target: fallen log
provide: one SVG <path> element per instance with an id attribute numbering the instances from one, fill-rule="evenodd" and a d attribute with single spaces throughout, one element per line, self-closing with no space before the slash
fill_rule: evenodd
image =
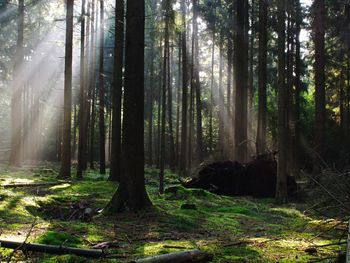
<path id="1" fill-rule="evenodd" d="M 182 263 L 203 262 L 208 262 L 212 260 L 213 259 L 213 255 L 207 253 L 199 250 L 197 249 L 193 249 L 195 250 L 189 250 L 180 252 L 176 252 L 167 254 L 154 256 L 142 259 L 139 259 L 131 262 L 135 263 Z"/>
<path id="2" fill-rule="evenodd" d="M 61 185 L 59 184 L 73 183 L 69 181 L 59 181 L 57 182 L 51 182 L 33 183 L 15 184 L 11 184 L 3 185 L 4 188 L 12 188 L 29 187 L 35 187 L 50 186 Z"/>
<path id="3" fill-rule="evenodd" d="M 40 252 L 43 253 L 63 255 L 64 254 L 72 254 L 83 257 L 94 258 L 99 258 L 104 257 L 107 255 L 106 254 L 103 250 L 99 249 L 84 249 L 61 246 L 50 245 L 30 243 L 17 242 L 5 240 L 0 240 L 0 247 L 24 251 Z"/>

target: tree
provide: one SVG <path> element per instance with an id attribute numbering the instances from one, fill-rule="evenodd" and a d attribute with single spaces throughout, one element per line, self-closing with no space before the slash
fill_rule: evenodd
<path id="1" fill-rule="evenodd" d="M 142 209 L 152 205 L 145 188 L 144 171 L 144 36 L 145 14 L 145 4 L 143 0 L 128 0 L 126 10 L 126 34 L 125 57 L 125 82 L 124 105 L 123 138 L 123 160 L 125 172 L 121 174 L 120 184 L 108 207 L 109 212 L 117 212 L 127 208 L 133 210 Z"/>
<path id="2" fill-rule="evenodd" d="M 79 133 L 78 152 L 77 178 L 82 178 L 82 174 L 84 169 L 83 165 L 85 159 L 86 162 L 86 150 L 87 130 L 85 129 L 86 125 L 86 92 L 85 81 L 86 77 L 85 66 L 85 26 L 85 4 L 86 6 L 85 0 L 82 0 L 81 28 L 81 32 L 80 63 L 80 96 L 79 101 L 80 99 L 79 112 Z"/>
<path id="3" fill-rule="evenodd" d="M 268 4 L 266 0 L 259 0 L 259 53 L 258 80 L 259 84 L 258 105 L 258 117 L 257 140 L 257 154 L 263 154 L 266 150 L 266 143 L 267 121 L 267 92 L 266 88 L 267 82 L 267 20 Z"/>
<path id="4" fill-rule="evenodd" d="M 201 91 L 199 75 L 199 55 L 198 32 L 198 25 L 197 21 L 198 15 L 198 10 L 199 8 L 197 0 L 193 0 L 193 20 L 194 52 L 193 57 L 194 55 L 194 76 L 191 77 L 194 78 L 196 98 L 196 131 L 197 149 L 196 147 L 198 161 L 201 163 L 203 160 L 203 143 L 202 132 L 203 134 L 202 127 L 202 112 Z"/>
<path id="5" fill-rule="evenodd" d="M 187 120 L 188 108 L 188 88 L 187 55 L 187 45 L 186 41 L 187 37 L 186 30 L 186 5 L 185 0 L 181 0 L 182 19 L 181 40 L 182 62 L 182 109 L 181 132 L 181 143 L 180 166 L 180 172 L 184 174 L 186 170 L 187 156 L 187 124 L 188 118 Z"/>
<path id="6" fill-rule="evenodd" d="M 104 116 L 105 112 L 105 100 L 104 67 L 104 11 L 104 0 L 100 0 L 100 46 L 99 69 L 99 137 L 100 135 L 99 142 L 99 146 L 100 168 L 100 174 L 106 174 L 105 153 L 105 145 L 106 141 L 105 128 L 105 120 Z"/>
<path id="7" fill-rule="evenodd" d="M 278 20 L 277 24 L 278 30 L 278 139 L 278 163 L 277 172 L 276 195 L 276 203 L 285 203 L 287 200 L 287 133 L 286 121 L 287 113 L 287 101 L 286 96 L 285 73 L 285 17 L 286 7 L 285 0 L 278 0 Z"/>
<path id="8" fill-rule="evenodd" d="M 121 171 L 121 110 L 123 79 L 123 67 L 124 45 L 124 0 L 116 0 L 115 7 L 116 5 L 115 24 L 115 36 L 114 59 L 114 67 L 112 97 L 112 129 L 111 162 L 110 175 L 109 179 L 113 181 L 118 181 L 120 177 Z"/>
<path id="9" fill-rule="evenodd" d="M 325 95 L 325 27 L 324 23 L 325 17 L 325 7 L 324 0 L 314 0 L 313 6 L 314 18 L 313 25 L 313 29 L 315 48 L 315 60 L 314 64 L 315 80 L 315 138 L 314 143 L 315 151 L 314 164 L 314 168 L 313 173 L 317 176 L 320 171 L 320 163 L 319 158 L 323 156 L 324 152 L 325 136 L 326 108 Z"/>
<path id="10" fill-rule="evenodd" d="M 246 0 L 237 0 L 237 9 L 236 24 L 237 28 L 236 37 L 236 47 L 235 66 L 236 88 L 235 118 L 235 131 L 234 136 L 235 140 L 235 159 L 238 161 L 243 162 L 246 160 L 247 150 L 247 128 L 246 130 L 247 104 L 246 105 L 247 97 L 247 64 L 245 60 L 246 59 L 247 43 L 245 43 L 246 17 L 246 13 L 245 8 L 247 8 Z"/>
<path id="11" fill-rule="evenodd" d="M 14 60 L 13 81 L 13 88 L 11 100 L 11 148 L 10 165 L 15 166 L 21 166 L 22 144 L 22 94 L 21 71 L 24 54 L 24 49 L 23 51 L 24 43 L 24 0 L 19 0 L 18 5 L 18 31 L 16 48 L 16 52 Z"/>
<path id="12" fill-rule="evenodd" d="M 72 66 L 73 44 L 73 18 L 74 0 L 67 0 L 66 5 L 67 12 L 66 13 L 66 29 L 65 52 L 65 63 L 64 86 L 64 110 L 63 133 L 62 150 L 61 165 L 59 177 L 62 178 L 69 178 L 71 175 L 71 119 L 72 97 Z"/>
<path id="13" fill-rule="evenodd" d="M 170 0 L 164 0 L 163 3 L 165 11 L 165 19 L 164 38 L 163 59 L 162 80 L 161 97 L 162 105 L 161 126 L 160 149 L 160 161 L 159 184 L 159 193 L 162 194 L 164 193 L 164 177 L 165 161 L 166 133 L 166 100 L 168 80 L 167 71 L 169 70 L 168 65 L 169 56 L 168 58 L 169 42 L 169 18 Z M 169 120 L 170 122 L 170 117 Z"/>

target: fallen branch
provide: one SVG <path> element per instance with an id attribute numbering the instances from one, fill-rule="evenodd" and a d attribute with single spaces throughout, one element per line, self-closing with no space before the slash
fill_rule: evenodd
<path id="1" fill-rule="evenodd" d="M 49 186 L 53 186 L 62 184 L 71 183 L 73 182 L 67 181 L 59 181 L 57 182 L 50 182 L 34 183 L 16 184 L 11 184 L 3 185 L 4 188 L 11 188 L 28 187 L 34 187 Z"/>
<path id="2" fill-rule="evenodd" d="M 207 262 L 212 260 L 213 256 L 213 255 L 207 253 L 196 249 L 194 250 L 189 250 L 180 252 L 176 252 L 162 255 L 159 255 L 142 259 L 139 259 L 131 262 L 138 263 L 181 263 L 202 262 Z"/>
<path id="3" fill-rule="evenodd" d="M 41 252 L 41 253 L 56 254 L 60 255 L 65 254 L 73 254 L 79 256 L 91 258 L 96 258 L 105 257 L 106 253 L 102 250 L 84 249 L 61 246 L 50 245 L 30 243 L 18 242 L 3 240 L 0 239 L 0 247 L 24 251 Z"/>

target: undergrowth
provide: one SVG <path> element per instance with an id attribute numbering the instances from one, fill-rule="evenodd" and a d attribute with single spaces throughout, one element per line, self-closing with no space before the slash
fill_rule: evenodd
<path id="1" fill-rule="evenodd" d="M 17 241 L 23 241 L 31 230 L 28 241 L 45 244 L 87 248 L 106 241 L 116 241 L 117 246 L 110 251 L 116 257 L 102 260 L 100 262 L 127 262 L 131 259 L 194 248 L 198 248 L 214 254 L 214 262 L 306 262 L 328 258 L 331 263 L 343 247 L 336 245 L 346 226 L 339 224 L 337 219 L 321 218 L 311 213 L 303 213 L 304 204 L 291 204 L 284 206 L 276 206 L 273 199 L 255 199 L 248 197 L 232 197 L 218 196 L 203 190 L 182 188 L 179 184 L 178 175 L 167 170 L 165 183 L 173 188 L 164 195 L 159 195 L 157 190 L 158 171 L 154 169 L 146 169 L 147 188 L 154 205 L 153 209 L 136 213 L 125 213 L 109 217 L 103 216 L 101 212 L 112 196 L 118 185 L 107 181 L 107 176 L 102 176 L 94 171 L 88 171 L 82 181 L 74 180 L 55 186 L 31 188 L 0 188 L 0 222 L 1 238 Z M 26 168 L 15 171 L 4 168 L 0 169 L 0 180 L 2 185 L 18 183 L 29 183 L 47 181 L 54 181 L 58 171 L 54 165 L 37 168 Z M 32 262 L 96 262 L 89 260 L 70 255 L 56 256 L 36 253 L 29 255 Z M 1 249 L 2 258 L 6 259 L 11 250 Z M 305 250 L 311 247 L 316 247 L 316 253 L 308 254 Z M 14 258 L 21 260 L 25 257 L 21 252 L 17 252 Z M 91 217 L 84 216 L 87 211 L 92 213 Z"/>

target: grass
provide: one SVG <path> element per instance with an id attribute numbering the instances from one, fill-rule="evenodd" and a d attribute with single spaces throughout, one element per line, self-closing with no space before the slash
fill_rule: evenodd
<path id="1" fill-rule="evenodd" d="M 132 259 L 187 249 L 198 248 L 214 254 L 214 262 L 306 262 L 334 257 L 342 247 L 336 245 L 317 248 L 318 254 L 310 255 L 305 252 L 307 247 L 336 243 L 341 235 L 344 225 L 337 230 L 328 230 L 339 222 L 335 219 L 320 218 L 312 214 L 304 214 L 301 208 L 304 204 L 289 204 L 285 206 L 276 206 L 272 199 L 255 199 L 248 197 L 232 197 L 218 196 L 203 190 L 183 188 L 179 186 L 174 190 L 159 197 L 157 190 L 158 174 L 156 169 L 146 169 L 147 189 L 155 206 L 152 210 L 135 213 L 124 213 L 109 218 L 100 214 L 89 220 L 68 220 L 77 204 L 83 203 L 96 211 L 103 209 L 113 195 L 117 185 L 106 180 L 108 176 L 102 176 L 94 171 L 89 171 L 83 180 L 50 187 L 7 189 L 2 188 L 0 192 L 0 222 L 1 238 L 23 242 L 35 218 L 36 224 L 29 238 L 29 242 L 77 247 L 91 248 L 94 244 L 107 241 L 117 241 L 118 245 L 112 252 L 126 258 L 105 259 L 100 262 L 127 262 Z M 34 169 L 28 168 L 13 171 L 0 167 L 0 180 L 2 184 L 44 181 L 54 181 L 57 174 L 54 165 Z M 59 256 L 32 254 L 33 262 L 93 262 L 95 261 L 69 255 Z M 168 186 L 178 184 L 178 176 L 174 173 L 167 172 L 166 181 Z M 183 204 L 193 204 L 197 209 L 180 209 Z M 2 249 L 0 253 L 4 259 L 12 250 Z M 16 256 L 17 260 L 23 260 L 23 254 L 17 251 Z"/>

